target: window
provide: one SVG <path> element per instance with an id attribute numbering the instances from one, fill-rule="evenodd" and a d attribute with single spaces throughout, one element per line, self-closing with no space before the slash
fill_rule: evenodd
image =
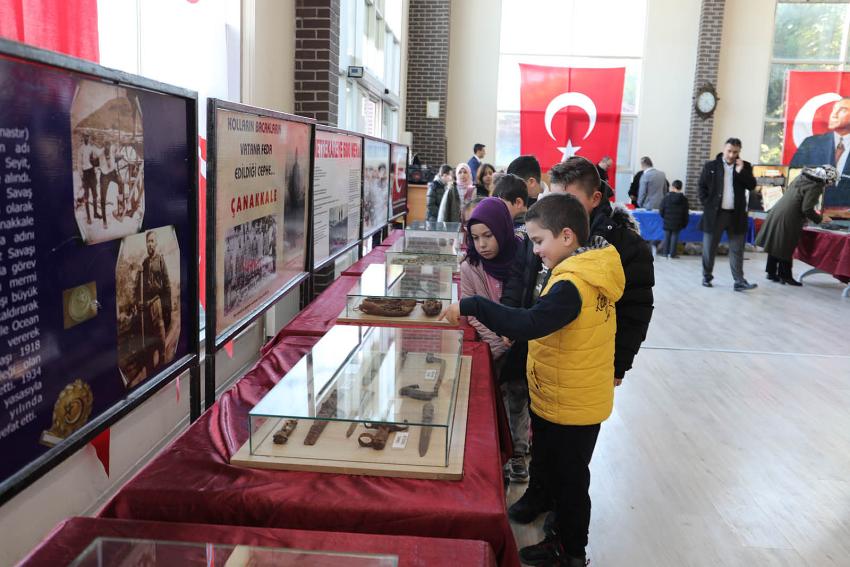
<path id="1" fill-rule="evenodd" d="M 625 67 L 626 71 L 621 116 L 620 138 L 617 159 L 617 186 L 627 186 L 635 170 L 635 143 L 644 39 L 645 1 L 601 0 L 590 2 L 579 0 L 536 0 L 531 10 L 526 0 L 503 0 L 498 92 L 495 161 L 498 167 L 504 167 L 520 153 L 520 63 L 567 67 Z M 524 29 L 535 29 L 534 40 L 529 42 L 526 34 L 516 32 Z M 606 22 L 601 26 L 586 26 L 585 22 Z"/>
<path id="2" fill-rule="evenodd" d="M 844 71 L 850 70 L 850 3 L 805 3 L 780 1 L 776 9 L 773 52 L 771 63 L 760 157 L 761 163 L 779 164 L 781 160 L 785 117 L 785 83 L 788 70 L 821 70 Z"/>
<path id="3" fill-rule="evenodd" d="M 398 136 L 397 99 L 399 95 L 401 70 L 401 41 L 403 18 L 403 0 L 345 0 L 341 2 L 340 25 L 340 83 L 338 103 L 338 126 L 350 130 L 397 140 Z M 367 76 L 365 80 L 346 80 L 349 65 L 364 65 Z"/>

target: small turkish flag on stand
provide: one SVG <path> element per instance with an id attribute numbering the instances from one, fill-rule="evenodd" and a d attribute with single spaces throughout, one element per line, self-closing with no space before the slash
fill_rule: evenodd
<path id="1" fill-rule="evenodd" d="M 521 153 L 536 156 L 543 171 L 573 155 L 585 157 L 595 164 L 604 156 L 610 156 L 615 163 L 608 169 L 609 181 L 613 188 L 616 172 L 616 162 L 625 72 L 625 68 L 567 68 L 520 64 L 521 74 Z"/>

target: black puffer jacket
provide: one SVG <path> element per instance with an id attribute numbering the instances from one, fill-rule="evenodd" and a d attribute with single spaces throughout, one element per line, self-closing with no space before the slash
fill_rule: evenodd
<path id="1" fill-rule="evenodd" d="M 624 269 L 626 284 L 623 296 L 616 304 L 617 328 L 615 339 L 615 376 L 622 378 L 631 367 L 633 360 L 646 336 L 653 309 L 654 265 L 649 244 L 639 235 L 639 228 L 630 213 L 622 207 L 612 208 L 610 202 L 604 201 L 592 213 L 590 219 L 590 235 L 603 237 L 617 249 Z M 517 307 L 528 307 L 531 303 L 541 261 L 533 252 L 533 244 L 526 235 L 523 242 L 523 249 L 518 252 L 512 270 L 511 277 L 504 284 L 501 304 Z M 518 374 L 524 377 L 527 343 L 516 343 L 508 354 L 502 376 L 510 378 Z"/>
<path id="2" fill-rule="evenodd" d="M 429 183 L 427 193 L 427 204 L 426 221 L 437 221 L 437 218 L 441 201 L 446 190 L 446 186 L 440 179 L 434 179 Z"/>

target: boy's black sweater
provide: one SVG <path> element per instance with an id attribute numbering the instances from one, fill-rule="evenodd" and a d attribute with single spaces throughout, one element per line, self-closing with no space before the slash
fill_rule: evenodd
<path id="1" fill-rule="evenodd" d="M 475 317 L 485 326 L 497 334 L 513 340 L 527 341 L 546 336 L 566 326 L 578 317 L 582 303 L 580 295 L 575 285 L 568 281 L 558 281 L 529 308 L 511 307 L 497 303 L 480 296 L 472 296 L 460 300 L 460 311 L 462 315 Z"/>

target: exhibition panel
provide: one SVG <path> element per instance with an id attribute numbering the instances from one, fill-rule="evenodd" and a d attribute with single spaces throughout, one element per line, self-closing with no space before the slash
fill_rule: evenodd
<path id="1" fill-rule="evenodd" d="M 207 281 L 207 296 L 216 309 L 208 315 L 208 324 L 214 332 L 208 335 L 217 347 L 231 338 L 290 289 L 306 278 L 307 232 L 312 129 L 311 121 L 295 116 L 209 98 L 208 105 L 208 167 L 207 255 L 215 260 Z"/>
<path id="2" fill-rule="evenodd" d="M 316 126 L 314 148 L 311 221 L 312 225 L 312 269 L 319 268 L 359 243 L 361 231 L 362 157 L 363 138 L 343 131 L 323 126 Z"/>
<path id="3" fill-rule="evenodd" d="M 0 41 L 0 153 L 4 153 L 0 202 L 4 214 L 0 222 L 0 396 L 5 411 L 0 414 L 0 501 L 5 501 L 148 398 L 165 383 L 192 369 L 192 411 L 199 414 L 197 363 L 198 347 L 197 104 L 196 93 L 7 41 Z"/>

